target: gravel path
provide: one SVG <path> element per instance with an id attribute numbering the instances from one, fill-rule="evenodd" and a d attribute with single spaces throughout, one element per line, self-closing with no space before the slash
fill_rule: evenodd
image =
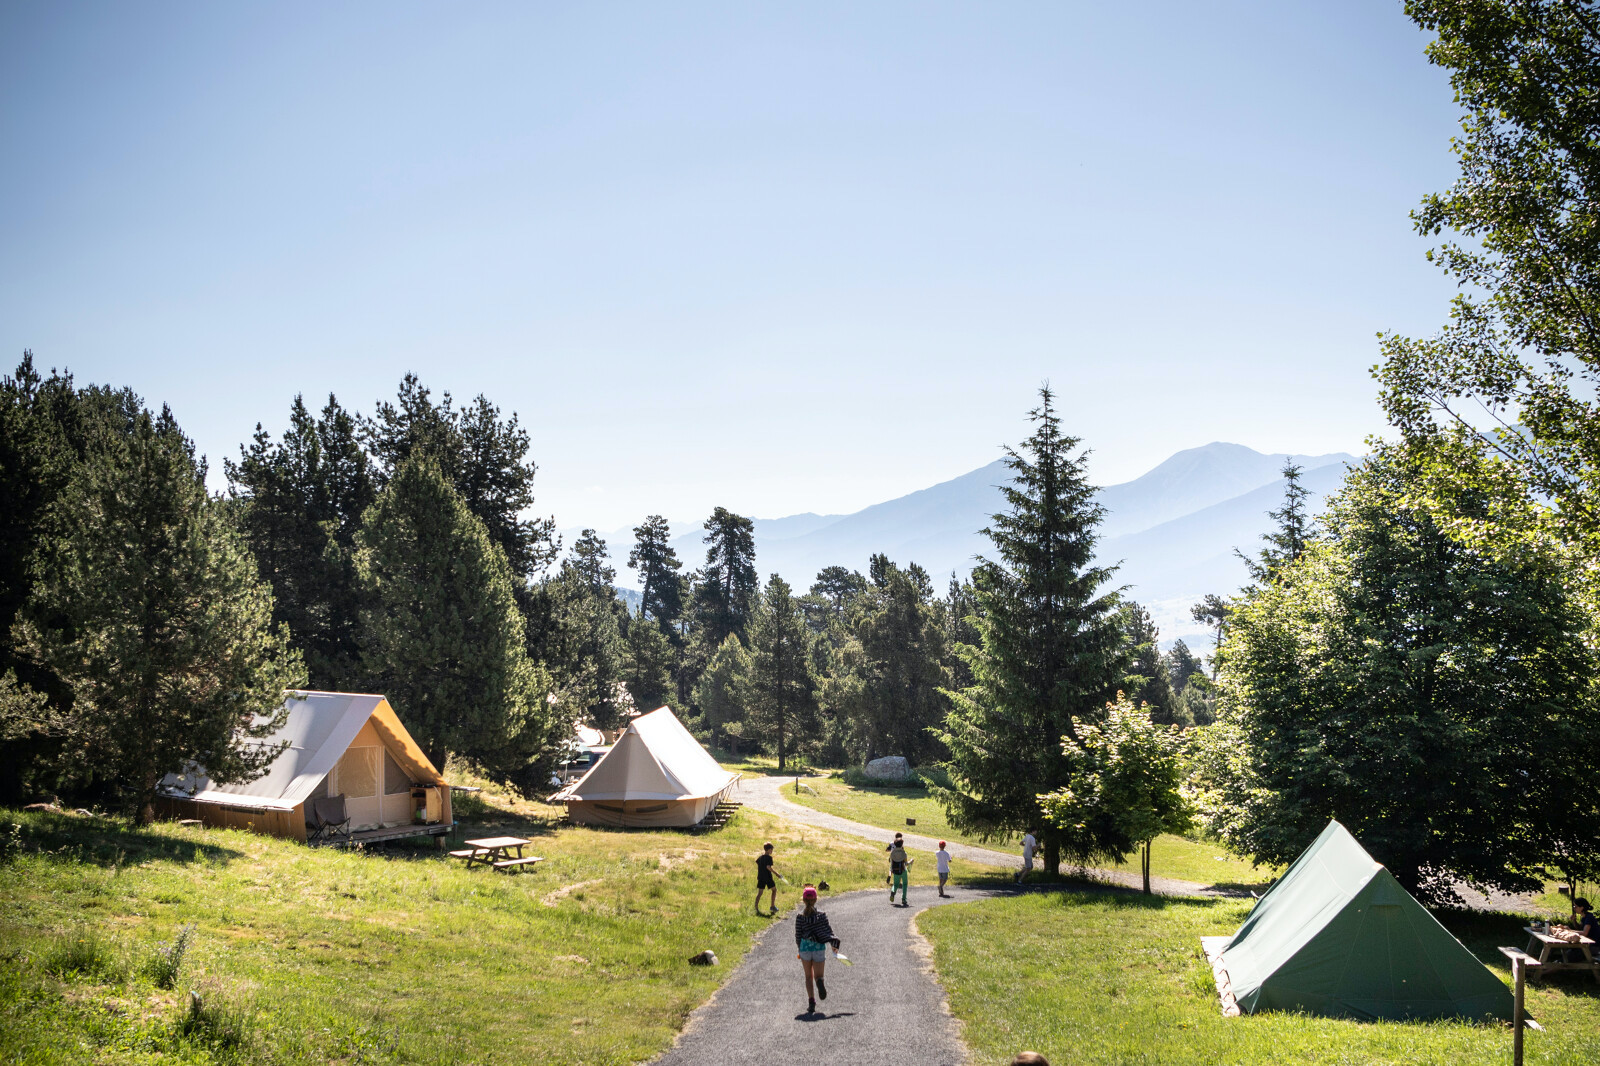
<path id="1" fill-rule="evenodd" d="M 820 903 L 853 966 L 830 963 L 824 973 L 830 997 L 808 1015 L 802 968 L 796 958 L 792 907 L 760 935 L 755 947 L 711 1000 L 695 1011 L 673 1048 L 656 1061 L 657 1066 L 701 1066 L 713 1063 L 836 1063 L 842 1066 L 955 1066 L 966 1061 L 966 1051 L 926 957 L 926 943 L 913 929 L 912 919 L 927 907 L 997 895 L 993 890 L 952 890 L 950 899 L 940 899 L 932 887 L 913 888 L 919 898 L 908 906 L 890 905 L 886 891 L 866 890 L 824 898 Z"/>
<path id="2" fill-rule="evenodd" d="M 894 830 L 863 824 L 795 803 L 781 793 L 786 782 L 792 789 L 793 778 L 770 776 L 746 777 L 739 783 L 735 798 L 753 808 L 777 815 L 787 820 L 886 843 L 893 839 Z M 1151 887 L 1155 893 L 1172 896 L 1249 896 L 1247 891 L 1235 889 L 1222 889 L 1190 881 L 1152 876 Z M 1021 865 L 1020 850 L 1010 853 L 953 842 L 949 842 L 946 849 L 953 855 L 977 863 L 1017 870 Z M 1117 870 L 1090 868 L 1082 872 L 1095 881 L 1133 888 L 1143 888 L 1139 875 Z M 904 840 L 908 852 L 925 851 L 930 856 L 937 849 L 938 839 L 906 832 Z M 917 879 L 927 884 L 933 863 L 916 866 Z"/>

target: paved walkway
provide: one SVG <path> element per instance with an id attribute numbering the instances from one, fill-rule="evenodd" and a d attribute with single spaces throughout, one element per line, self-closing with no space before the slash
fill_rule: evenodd
<path id="1" fill-rule="evenodd" d="M 792 921 L 797 907 L 781 914 L 712 999 L 695 1011 L 673 1048 L 656 1061 L 656 1066 L 701 1066 L 713 1063 L 751 1064 L 826 1063 L 847 1066 L 956 1066 L 968 1058 L 957 1028 L 925 957 L 926 943 L 912 928 L 912 917 L 929 907 L 996 895 L 993 890 L 954 889 L 950 899 L 940 899 L 931 886 L 911 889 L 918 897 L 910 906 L 890 905 L 886 891 L 872 889 L 823 898 L 820 903 L 853 966 L 831 963 L 824 970 L 829 997 L 808 1015 L 802 968 L 797 960 Z"/>
<path id="2" fill-rule="evenodd" d="M 793 787 L 794 778 L 768 776 L 746 777 L 738 785 L 734 798 L 753 808 L 777 815 L 787 820 L 886 843 L 892 840 L 895 831 L 850 820 L 795 803 L 782 794 L 784 786 Z M 1151 886 L 1154 893 L 1172 896 L 1247 896 L 1249 892 L 1239 889 L 1223 889 L 1190 881 L 1152 876 Z M 1020 847 L 1014 854 L 953 842 L 946 847 L 950 854 L 973 862 L 1015 870 L 1021 867 Z M 1083 871 L 1086 876 L 1097 881 L 1133 888 L 1142 888 L 1142 879 L 1137 875 L 1125 871 L 1091 868 Z M 937 839 L 906 832 L 904 840 L 908 852 L 925 851 L 931 855 L 937 848 Z M 916 867 L 917 878 L 925 884 L 937 877 L 929 877 L 932 867 L 931 860 L 924 869 L 921 863 Z"/>

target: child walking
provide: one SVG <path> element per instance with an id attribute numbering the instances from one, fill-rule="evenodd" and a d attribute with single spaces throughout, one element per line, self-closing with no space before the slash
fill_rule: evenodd
<path id="1" fill-rule="evenodd" d="M 936 866 L 939 882 L 938 891 L 939 897 L 947 897 L 945 886 L 949 877 L 950 865 L 950 856 L 947 850 L 945 841 L 940 841 L 936 855 Z"/>
<path id="2" fill-rule="evenodd" d="M 902 835 L 897 833 L 895 840 L 888 850 L 890 863 L 891 887 L 889 898 L 892 905 L 897 890 L 900 894 L 902 906 L 908 905 L 908 868 L 910 864 L 903 846 Z"/>
<path id="3" fill-rule="evenodd" d="M 770 842 L 764 844 L 763 854 L 756 859 L 757 875 L 757 888 L 755 902 L 756 914 L 761 914 L 760 902 L 763 891 L 770 889 L 771 895 L 771 914 L 776 916 L 776 885 L 773 853 L 774 845 Z"/>
<path id="4" fill-rule="evenodd" d="M 824 980 L 824 970 L 827 948 L 830 943 L 836 951 L 841 947 L 841 940 L 834 935 L 825 913 L 816 908 L 817 892 L 814 886 L 806 884 L 802 892 L 803 909 L 795 918 L 795 935 L 797 946 L 797 957 L 802 963 L 808 1000 L 807 1014 L 815 1013 L 817 999 L 827 1000 L 827 993 Z"/>

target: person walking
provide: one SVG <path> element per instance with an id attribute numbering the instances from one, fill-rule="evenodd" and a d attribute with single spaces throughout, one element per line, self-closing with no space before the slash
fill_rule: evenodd
<path id="1" fill-rule="evenodd" d="M 901 906 L 908 906 L 908 873 L 910 862 L 905 851 L 901 834 L 897 833 L 895 840 L 888 850 L 891 880 L 890 901 L 892 905 L 897 890 L 901 894 Z"/>
<path id="2" fill-rule="evenodd" d="M 827 996 L 824 975 L 827 948 L 830 943 L 837 952 L 841 946 L 841 940 L 834 935 L 825 913 L 817 909 L 817 889 L 808 883 L 802 889 L 802 909 L 795 919 L 795 935 L 797 946 L 797 957 L 802 963 L 808 1000 L 807 1014 L 815 1013 L 817 999 L 826 1000 Z"/>
<path id="3" fill-rule="evenodd" d="M 760 902 L 763 891 L 770 889 L 771 895 L 771 915 L 777 915 L 776 900 L 776 886 L 773 851 L 775 846 L 769 842 L 764 844 L 763 854 L 756 859 L 757 875 L 758 880 L 755 902 L 756 914 L 761 914 Z"/>
<path id="4" fill-rule="evenodd" d="M 950 865 L 950 856 L 947 850 L 945 841 L 940 841 L 936 855 L 936 868 L 939 880 L 938 893 L 940 897 L 946 897 L 945 886 L 949 877 Z"/>
<path id="5" fill-rule="evenodd" d="M 1026 876 L 1032 872 L 1034 863 L 1034 852 L 1038 843 L 1031 829 L 1024 833 L 1022 840 L 1022 866 L 1015 878 L 1017 884 L 1021 884 Z"/>

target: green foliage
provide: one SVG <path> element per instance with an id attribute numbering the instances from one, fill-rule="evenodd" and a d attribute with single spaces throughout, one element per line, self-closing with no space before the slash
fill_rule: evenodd
<path id="1" fill-rule="evenodd" d="M 89 925 L 77 925 L 57 935 L 49 942 L 40 955 L 38 965 L 43 972 L 61 978 L 72 978 L 96 981 L 118 981 L 126 976 L 127 966 L 116 946 L 97 929 Z"/>
<path id="2" fill-rule="evenodd" d="M 944 692 L 951 682 L 942 625 L 924 575 L 917 568 L 902 570 L 882 556 L 874 556 L 874 585 L 855 594 L 837 625 L 844 642 L 833 651 L 822 699 L 830 715 L 840 722 L 847 753 L 862 763 L 881 755 L 903 755 L 914 764 L 937 760 L 946 754 L 930 730 L 942 726 L 950 704 Z"/>
<path id="3" fill-rule="evenodd" d="M 357 436 L 357 421 L 330 396 L 319 417 L 314 418 L 299 395 L 292 403 L 289 426 L 277 443 L 258 425 L 251 445 L 241 448 L 240 461 L 224 463 L 233 493 L 242 501 L 241 523 L 262 576 L 274 589 L 274 620 L 288 626 L 295 645 L 303 654 L 312 686 L 333 691 L 346 686 L 358 674 L 360 598 L 354 563 L 355 538 L 364 514 L 375 498 L 375 482 Z"/>
<path id="4" fill-rule="evenodd" d="M 1081 730 L 1081 745 L 1063 741 L 1062 750 L 1068 766 L 1066 783 L 1040 799 L 1047 820 L 1058 830 L 1066 857 L 1084 866 L 1101 860 L 1121 862 L 1136 849 L 1142 852 L 1143 890 L 1150 894 L 1150 844 L 1159 834 L 1183 834 L 1191 826 L 1192 808 L 1179 789 L 1183 782 L 1178 729 L 1154 724 L 1147 710 L 1122 697 L 1109 707 L 1103 722 L 1085 724 Z"/>
<path id="5" fill-rule="evenodd" d="M 383 483 L 396 476 L 412 456 L 427 457 L 459 495 L 469 511 L 481 521 L 489 538 L 505 555 L 518 592 L 528 578 L 553 561 L 560 549 L 554 538 L 554 518 L 525 519 L 521 516 L 532 507 L 536 465 L 526 458 L 530 439 L 515 415 L 503 420 L 499 408 L 480 395 L 459 411 L 448 391 L 437 405 L 413 373 L 404 376 L 395 403 L 378 403 L 373 417 L 361 419 L 361 433 Z"/>
<path id="6" fill-rule="evenodd" d="M 1262 535 L 1261 539 L 1266 545 L 1253 559 L 1236 548 L 1233 553 L 1244 563 L 1253 582 L 1264 583 L 1274 580 L 1283 569 L 1301 557 L 1316 535 L 1315 525 L 1306 510 L 1306 499 L 1310 493 L 1299 481 L 1304 468 L 1287 460 L 1281 472 L 1286 484 L 1284 505 L 1279 509 L 1267 513 L 1277 524 L 1275 531 Z"/>
<path id="7" fill-rule="evenodd" d="M 1560 535 L 1574 541 L 1600 537 L 1600 402 L 1593 388 L 1600 364 L 1600 163 L 1594 133 L 1600 120 L 1600 21 L 1592 4 L 1560 0 L 1411 0 L 1405 8 L 1420 27 L 1437 35 L 1427 50 L 1433 63 L 1448 70 L 1463 115 L 1461 135 L 1451 141 L 1461 172 L 1449 190 L 1428 196 L 1412 217 L 1419 234 L 1450 237 L 1428 256 L 1459 283 L 1447 326 L 1432 338 L 1383 337 L 1382 400 L 1390 419 L 1414 445 L 1428 445 L 1448 424 L 1512 464 L 1538 494 L 1555 502 Z"/>
<path id="8" fill-rule="evenodd" d="M 737 636 L 729 635 L 717 649 L 700 676 L 696 694 L 702 720 L 714 739 L 719 736 L 734 741 L 726 747 L 737 754 L 737 741 L 744 736 L 745 690 L 751 667 L 749 654 Z"/>
<path id="9" fill-rule="evenodd" d="M 173 989 L 183 971 L 188 954 L 193 944 L 196 926 L 192 923 L 187 923 L 179 927 L 171 942 L 157 943 L 143 965 L 143 972 L 159 989 Z"/>
<path id="10" fill-rule="evenodd" d="M 558 713 L 547 700 L 549 676 L 526 657 L 523 622 L 514 598 L 512 575 L 504 555 L 430 459 L 420 458 L 403 463 L 368 512 L 358 538 L 356 562 L 368 605 L 363 612 L 363 663 L 372 691 L 385 692 L 403 722 L 437 767 L 453 753 L 467 756 L 503 781 L 542 780 L 532 761 L 553 757 L 557 745 L 571 733 L 570 719 Z"/>
<path id="11" fill-rule="evenodd" d="M 1189 719 L 1182 713 L 1167 668 L 1166 661 L 1159 651 L 1159 631 L 1149 613 L 1140 604 L 1126 600 L 1117 614 L 1125 636 L 1129 665 L 1121 683 L 1135 705 L 1144 705 L 1151 720 L 1163 725 L 1188 724 Z"/>
<path id="12" fill-rule="evenodd" d="M 644 712 L 677 702 L 677 693 L 673 675 L 676 657 L 672 643 L 659 626 L 641 614 L 629 620 L 625 640 L 623 670 L 623 680 L 634 707 Z"/>
<path id="13" fill-rule="evenodd" d="M 789 585 L 774 573 L 770 579 L 756 607 L 750 630 L 749 668 L 743 690 L 747 724 L 776 754 L 780 771 L 790 756 L 814 745 L 817 739 L 817 684 L 812 667 L 810 637 L 802 613 Z"/>
<path id="14" fill-rule="evenodd" d="M 255 742 L 282 724 L 282 691 L 303 685 L 304 671 L 284 629 L 271 625 L 272 594 L 257 572 L 242 538 L 207 496 L 189 444 L 166 412 L 158 419 L 141 412 L 128 435 L 77 468 L 56 505 L 67 534 L 44 549 L 41 574 L 19 631 L 27 647 L 72 688 L 71 729 L 75 764 L 121 787 L 123 799 L 135 807 L 148 802 L 161 778 L 193 761 L 218 782 L 247 780 L 262 772 L 278 751 Z"/>
<path id="15" fill-rule="evenodd" d="M 1038 796 L 1064 785 L 1069 770 L 1060 745 L 1063 735 L 1078 742 L 1080 724 L 1099 720 L 1127 669 L 1126 645 L 1116 617 L 1117 594 L 1106 587 L 1114 571 L 1094 564 L 1095 530 L 1103 514 L 1086 473 L 1086 454 L 1075 454 L 1079 440 L 1062 434 L 1049 388 L 1043 388 L 1040 406 L 1030 413 L 1036 429 L 1019 452 L 1007 449 L 1012 482 L 1003 489 L 1011 510 L 994 516 L 989 535 L 999 558 L 979 560 L 973 582 L 979 610 L 974 617 L 982 646 L 964 649 L 975 684 L 952 695 L 953 709 L 940 736 L 950 752 L 951 787 L 936 793 L 948 807 L 952 824 L 966 831 L 995 836 L 1043 825 Z M 1059 859 L 1059 839 L 1045 826 L 1042 836 L 1047 869 Z"/>
<path id="16" fill-rule="evenodd" d="M 1559 861 L 1592 870 L 1595 853 L 1593 793 L 1584 781 L 1600 759 L 1600 734 L 1596 733 L 1592 621 L 1571 591 L 1572 561 L 1550 538 L 1546 511 L 1526 498 L 1505 467 L 1462 447 L 1441 480 L 1412 452 L 1386 448 L 1351 475 L 1327 515 L 1328 536 L 1276 579 L 1235 600 L 1228 639 L 1221 650 L 1221 720 L 1201 748 L 1198 786 L 1207 822 L 1231 846 L 1273 863 L 1290 861 L 1335 817 L 1409 888 L 1426 899 L 1451 899 L 1454 876 L 1518 891 L 1539 885 L 1541 864 Z"/>
<path id="17" fill-rule="evenodd" d="M 539 642 L 543 663 L 551 670 L 562 703 L 572 708 L 578 718 L 606 731 L 622 726 L 630 690 L 626 685 L 628 651 L 622 631 L 626 608 L 615 595 L 614 570 L 610 567 L 605 541 L 588 528 L 579 537 L 557 575 L 541 587 L 546 628 Z"/>

